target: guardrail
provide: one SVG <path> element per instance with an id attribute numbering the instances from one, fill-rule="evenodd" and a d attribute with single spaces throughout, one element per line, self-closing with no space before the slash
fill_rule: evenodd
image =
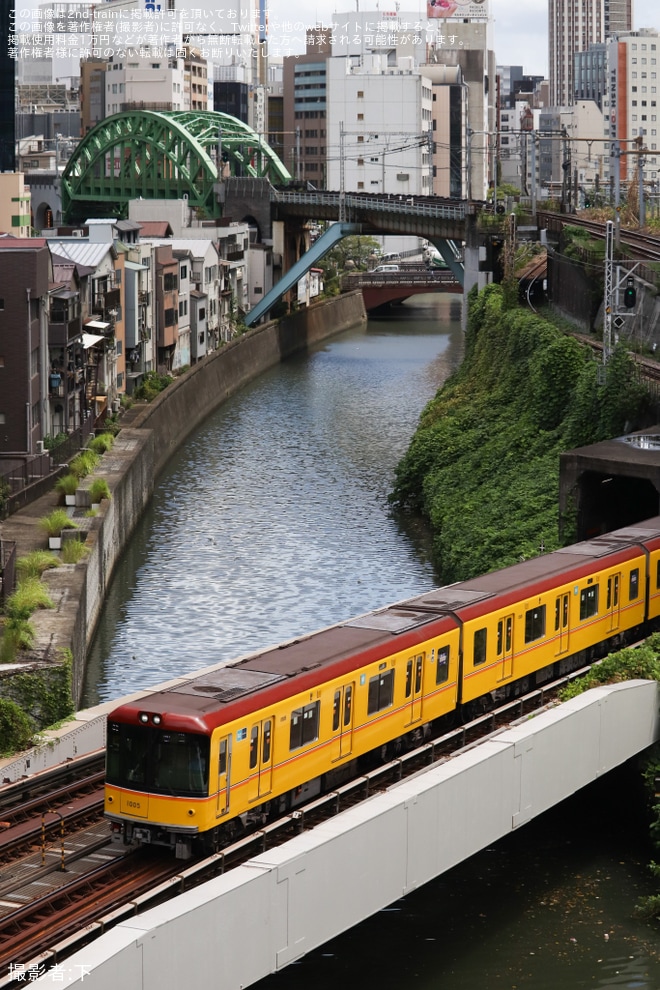
<path id="1" fill-rule="evenodd" d="M 409 197 L 395 195 L 387 196 L 362 196 L 348 193 L 344 196 L 345 207 L 378 212 L 405 213 L 414 216 L 421 216 L 444 219 L 465 219 L 467 203 L 461 201 L 446 203 L 428 201 L 423 198 Z M 272 195 L 273 199 L 278 202 L 309 206 L 326 206 L 339 207 L 340 192 L 313 192 L 273 190 Z"/>

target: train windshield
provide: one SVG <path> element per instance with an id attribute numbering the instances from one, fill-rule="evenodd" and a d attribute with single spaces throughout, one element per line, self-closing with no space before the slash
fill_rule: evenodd
<path id="1" fill-rule="evenodd" d="M 106 779 L 108 783 L 147 792 L 193 796 L 206 795 L 208 791 L 209 739 L 201 735 L 163 730 L 148 726 L 108 722 Z"/>

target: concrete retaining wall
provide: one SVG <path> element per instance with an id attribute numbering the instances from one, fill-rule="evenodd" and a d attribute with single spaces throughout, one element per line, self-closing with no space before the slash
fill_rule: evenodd
<path id="1" fill-rule="evenodd" d="M 489 741 L 433 767 L 279 847 L 258 856 L 245 865 L 119 925 L 61 963 L 60 972 L 46 973 L 34 986 L 84 986 L 85 990 L 114 990 L 118 985 L 136 990 L 174 990 L 191 986 L 219 990 L 241 989 L 282 968 L 484 848 L 653 744 L 658 737 L 658 684 L 638 681 L 596 689 L 499 734 Z"/>
<path id="2" fill-rule="evenodd" d="M 57 608 L 35 613 L 32 620 L 41 657 L 52 662 L 60 649 L 70 648 L 73 653 L 73 698 L 79 704 L 84 678 L 86 654 L 105 599 L 106 590 L 118 560 L 152 494 L 156 477 L 175 450 L 218 406 L 248 382 L 282 360 L 352 326 L 367 322 L 361 293 L 356 291 L 310 307 L 280 321 L 255 328 L 194 366 L 149 405 L 133 407 L 122 421 L 122 429 L 112 450 L 103 456 L 99 469 L 82 483 L 85 487 L 99 474 L 107 479 L 113 499 L 102 502 L 97 518 L 79 521 L 89 532 L 90 555 L 85 562 L 46 572 L 44 577 Z"/>

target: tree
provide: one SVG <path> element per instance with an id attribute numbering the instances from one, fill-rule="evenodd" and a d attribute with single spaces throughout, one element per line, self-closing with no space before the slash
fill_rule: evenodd
<path id="1" fill-rule="evenodd" d="M 351 235 L 344 238 L 327 254 L 323 260 L 328 266 L 334 266 L 340 271 L 346 270 L 348 260 L 352 261 L 358 269 L 366 269 L 370 255 L 377 253 L 380 249 L 380 245 L 376 239 L 370 236 L 363 236 Z"/>

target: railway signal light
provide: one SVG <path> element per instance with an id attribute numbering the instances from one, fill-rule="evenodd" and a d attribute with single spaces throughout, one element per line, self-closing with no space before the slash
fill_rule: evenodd
<path id="1" fill-rule="evenodd" d="M 632 276 L 628 276 L 624 293 L 624 304 L 626 308 L 630 309 L 634 308 L 636 301 L 636 289 L 634 285 L 634 280 Z"/>

